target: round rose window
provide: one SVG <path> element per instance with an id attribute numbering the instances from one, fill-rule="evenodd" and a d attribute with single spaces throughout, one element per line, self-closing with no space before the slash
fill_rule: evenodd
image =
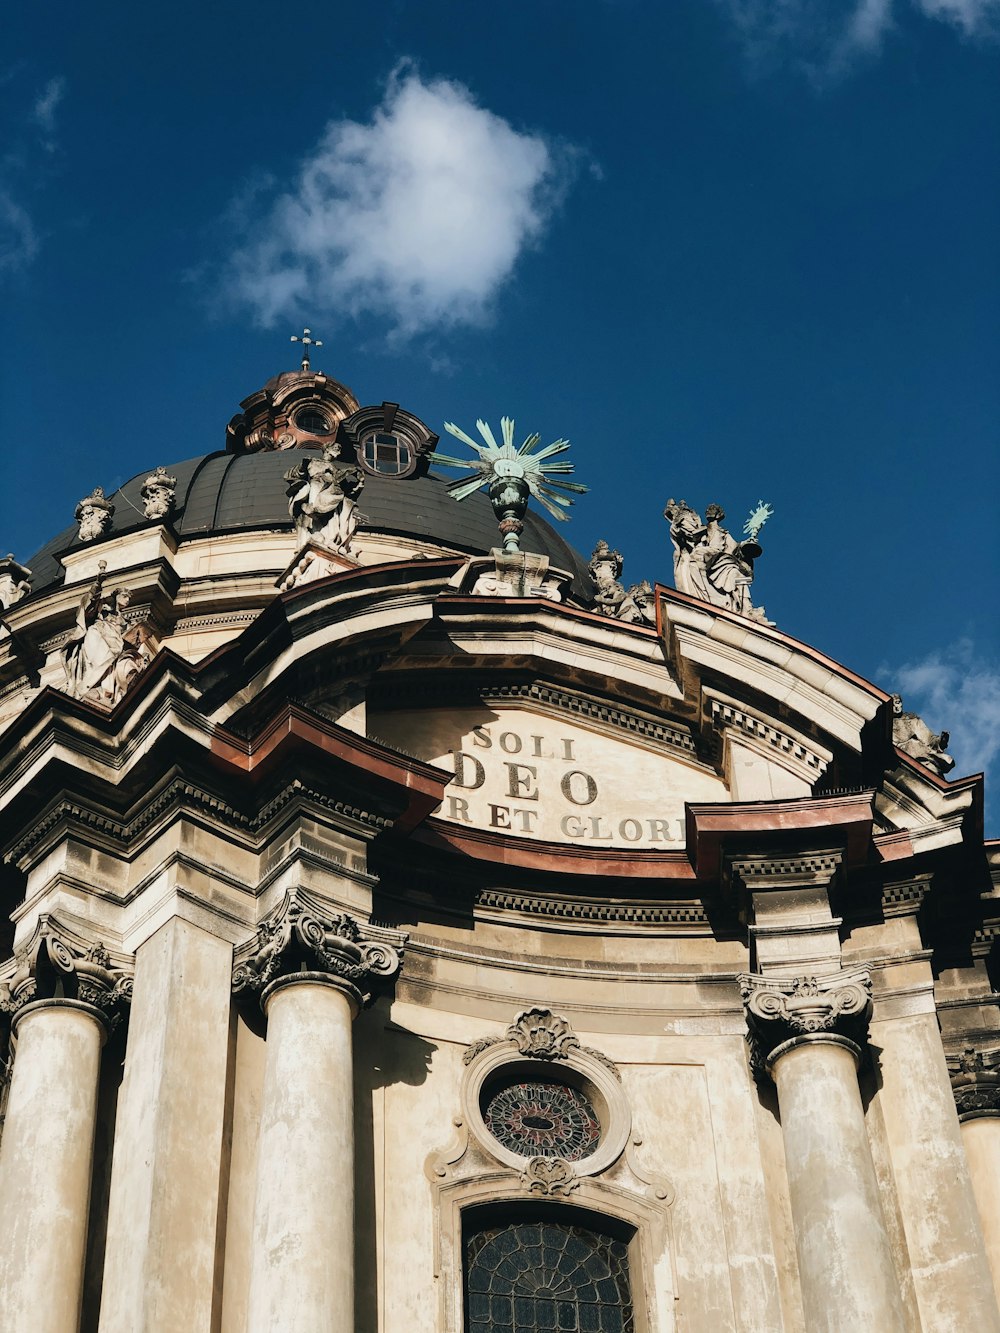
<path id="1" fill-rule="evenodd" d="M 520 1082 L 506 1085 L 487 1096 L 483 1119 L 490 1132 L 503 1147 L 525 1157 L 554 1157 L 575 1161 L 585 1158 L 597 1148 L 601 1134 L 601 1124 L 590 1099 L 577 1088 L 553 1082 Z"/>

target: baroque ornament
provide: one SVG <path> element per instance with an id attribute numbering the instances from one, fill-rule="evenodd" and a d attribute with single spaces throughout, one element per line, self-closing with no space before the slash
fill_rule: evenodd
<path id="1" fill-rule="evenodd" d="M 75 510 L 75 518 L 79 526 L 79 537 L 81 541 L 87 542 L 104 537 L 110 531 L 115 510 L 115 506 L 106 499 L 103 488 L 97 486 L 90 494 L 79 501 Z"/>
<path id="2" fill-rule="evenodd" d="M 548 1196 L 566 1196 L 578 1188 L 581 1183 L 572 1166 L 566 1160 L 539 1157 L 529 1159 L 520 1177 L 522 1185 L 532 1194 Z"/>
<path id="3" fill-rule="evenodd" d="M 163 466 L 159 466 L 145 480 L 141 489 L 144 517 L 149 520 L 162 520 L 170 517 L 175 507 L 176 478 L 168 474 Z"/>
<path id="4" fill-rule="evenodd" d="M 893 711 L 893 744 L 911 757 L 943 776 L 955 767 L 955 761 L 946 751 L 950 738 L 949 732 L 934 733 L 918 715 L 903 710 L 903 702 L 900 695 L 894 693 L 892 697 Z"/>
<path id="5" fill-rule="evenodd" d="M 25 1005 L 35 1001 L 63 996 L 99 1009 L 112 1029 L 120 1020 L 125 1006 L 131 1003 L 133 975 L 131 969 L 114 964 L 103 942 L 85 942 L 65 931 L 50 918 L 43 918 L 25 950 L 16 956 L 16 969 L 10 981 L 0 985 L 0 1013 L 14 1017 Z"/>
<path id="6" fill-rule="evenodd" d="M 535 1007 L 519 1013 L 502 1037 L 486 1037 L 478 1039 L 466 1048 L 463 1059 L 467 1066 L 482 1052 L 505 1042 L 514 1046 L 521 1055 L 540 1060 L 552 1060 L 567 1059 L 575 1052 L 594 1058 L 602 1064 L 620 1081 L 620 1073 L 613 1061 L 602 1052 L 582 1045 L 567 1020 L 544 1007 Z"/>
<path id="7" fill-rule="evenodd" d="M 79 605 L 75 627 L 68 636 L 61 650 L 68 691 L 73 697 L 112 708 L 121 700 L 136 677 L 151 660 L 148 632 L 139 624 L 127 630 L 125 613 L 130 601 L 129 589 L 120 588 L 108 593 L 104 590 L 106 562 L 101 561 L 97 578 Z"/>
<path id="8" fill-rule="evenodd" d="M 617 550 L 612 550 L 602 538 L 595 547 L 588 567 L 596 587 L 595 600 L 597 610 L 607 617 L 617 619 L 625 623 L 655 623 L 655 611 L 652 601 L 652 588 L 648 581 L 633 585 L 626 591 L 620 580 L 624 559 Z"/>
<path id="9" fill-rule="evenodd" d="M 563 510 L 572 505 L 572 498 L 562 492 L 586 493 L 587 486 L 564 479 L 575 470 L 572 463 L 548 461 L 570 449 L 569 440 L 560 439 L 539 450 L 540 434 L 529 434 L 518 448 L 514 446 L 514 420 L 508 416 L 501 419 L 502 444 L 498 444 L 491 427 L 482 418 L 475 423 L 486 445 L 479 443 L 453 423 L 445 423 L 445 430 L 471 447 L 478 457 L 471 461 L 435 452 L 429 457 L 440 465 L 473 471 L 476 476 L 452 481 L 447 488 L 456 500 L 462 501 L 485 485 L 498 522 L 505 552 L 518 552 L 529 498 L 533 497 L 557 520 L 564 521 L 569 517 Z"/>
<path id="10" fill-rule="evenodd" d="M 829 1033 L 844 1037 L 860 1046 L 864 1042 L 871 1013 L 871 978 L 867 971 L 857 969 L 820 977 L 808 976 L 782 978 L 741 973 L 738 982 L 747 1017 L 754 1070 L 764 1069 L 778 1046 L 799 1037 Z"/>
<path id="11" fill-rule="evenodd" d="M 259 997 L 271 982 L 300 971 L 320 972 L 338 980 L 359 1006 L 369 999 L 372 983 L 391 976 L 398 970 L 404 937 L 400 932 L 375 931 L 346 913 L 333 913 L 317 899 L 300 891 L 286 896 L 284 902 L 262 922 L 252 940 L 237 952 L 232 982 L 234 993 L 247 992 Z M 381 937 L 392 934 L 392 943 Z"/>
<path id="12" fill-rule="evenodd" d="M 969 1046 L 957 1055 L 949 1056 L 947 1060 L 957 1112 L 962 1120 L 987 1116 L 1000 1118 L 1000 1049 L 986 1053 Z"/>
<path id="13" fill-rule="evenodd" d="M 321 454 L 306 457 L 284 474 L 289 498 L 289 512 L 295 524 L 298 550 L 310 542 L 329 551 L 350 555 L 354 536 L 358 526 L 367 519 L 357 508 L 356 501 L 365 483 L 362 468 L 344 460 L 343 446 L 335 441 L 325 446 Z"/>
<path id="14" fill-rule="evenodd" d="M 749 591 L 754 577 L 754 562 L 763 552 L 756 538 L 773 511 L 769 505 L 759 501 L 744 526 L 744 540 L 739 542 L 721 525 L 726 516 L 720 505 L 710 503 L 705 512 L 705 521 L 684 501 L 671 498 L 664 509 L 664 516 L 670 525 L 670 535 L 674 548 L 674 583 L 677 590 L 769 626 L 763 607 L 753 607 Z"/>
<path id="15" fill-rule="evenodd" d="M 11 553 L 0 559 L 0 609 L 7 609 L 31 593 L 31 570 L 17 561 Z"/>

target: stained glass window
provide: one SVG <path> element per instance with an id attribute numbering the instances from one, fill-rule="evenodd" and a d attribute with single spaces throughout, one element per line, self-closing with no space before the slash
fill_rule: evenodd
<path id="1" fill-rule="evenodd" d="M 588 1097 L 576 1088 L 553 1082 L 521 1082 L 505 1085 L 488 1097 L 484 1112 L 484 1119 L 488 1129 L 503 1146 L 526 1157 L 543 1156 L 575 1161 L 590 1155 L 598 1145 L 601 1129 L 600 1122 Z"/>
<path id="2" fill-rule="evenodd" d="M 626 1243 L 582 1226 L 538 1220 L 484 1228 L 471 1234 L 466 1241 L 466 1333 L 612 1333 L 635 1333 Z"/>

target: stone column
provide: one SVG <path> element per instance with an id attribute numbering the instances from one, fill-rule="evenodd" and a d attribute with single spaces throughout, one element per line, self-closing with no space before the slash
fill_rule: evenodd
<path id="1" fill-rule="evenodd" d="M 746 974 L 739 979 L 748 1018 L 755 1067 L 775 1080 L 778 1098 L 806 1327 L 813 1333 L 905 1333 L 899 1285 L 886 1232 L 857 1076 L 871 1005 L 868 973 L 853 971 L 818 977 L 780 978 Z"/>
<path id="2" fill-rule="evenodd" d="M 316 1333 L 340 1333 L 354 1324 L 354 1171 L 352 1025 L 373 981 L 392 975 L 398 968 L 402 935 L 366 927 L 348 915 L 333 913 L 319 900 L 301 891 L 289 897 L 261 927 L 248 950 L 240 952 L 234 974 L 234 991 L 257 995 L 267 1019 L 267 1049 L 260 1125 L 247 1326 L 247 1333 L 268 1333 L 291 1324 Z"/>
<path id="3" fill-rule="evenodd" d="M 959 1056 L 949 1058 L 952 1087 L 959 1116 L 963 1145 L 968 1159 L 972 1186 L 981 1222 L 995 1290 L 1000 1303 L 1000 1052 L 996 1051 L 988 1055 L 968 1046 Z"/>
<path id="4" fill-rule="evenodd" d="M 101 1050 L 130 993 L 130 978 L 123 969 L 112 968 L 107 952 L 99 943 L 86 950 L 47 920 L 41 924 L 0 1004 L 4 1011 L 12 1014 L 12 1044 L 16 1045 L 0 1154 L 0 1330 L 4 1333 L 76 1333 L 81 1311 Z"/>

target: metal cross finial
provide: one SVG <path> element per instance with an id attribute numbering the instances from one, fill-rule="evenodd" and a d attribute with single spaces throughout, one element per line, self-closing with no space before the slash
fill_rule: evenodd
<path id="1" fill-rule="evenodd" d="M 311 332 L 309 328 L 304 328 L 303 335 L 300 337 L 296 335 L 291 335 L 290 341 L 295 342 L 299 342 L 303 344 L 303 353 L 301 365 L 301 370 L 308 371 L 310 368 L 310 363 L 309 350 L 310 346 L 323 347 L 323 341 L 311 337 Z"/>

